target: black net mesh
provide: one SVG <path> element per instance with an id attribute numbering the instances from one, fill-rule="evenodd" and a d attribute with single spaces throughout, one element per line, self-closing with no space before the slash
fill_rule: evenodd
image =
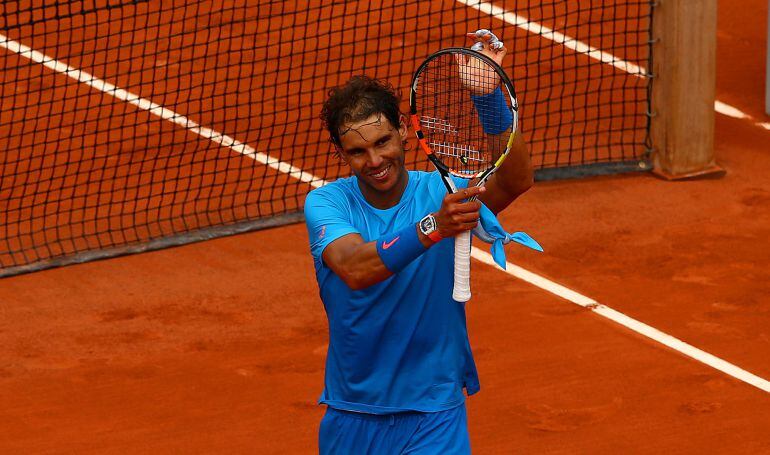
<path id="1" fill-rule="evenodd" d="M 648 1 L 500 1 L 493 3 L 416 0 L 324 2 L 251 1 L 3 0 L 0 9 L 0 275 L 187 241 L 185 235 L 226 226 L 261 226 L 294 220 L 309 189 L 348 172 L 337 160 L 317 117 L 328 88 L 360 73 L 386 79 L 402 90 L 405 113 L 410 75 L 427 55 L 443 47 L 467 45 L 465 33 L 482 27 L 494 30 L 512 54 L 504 68 L 514 81 L 521 106 L 520 125 L 537 169 L 635 161 L 646 158 L 648 82 L 643 69 L 650 57 L 648 41 L 652 7 Z M 428 169 L 426 161 L 413 146 L 408 158 L 410 167 Z"/>

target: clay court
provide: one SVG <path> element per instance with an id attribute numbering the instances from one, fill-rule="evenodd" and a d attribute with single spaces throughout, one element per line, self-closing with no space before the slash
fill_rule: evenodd
<path id="1" fill-rule="evenodd" d="M 503 227 L 529 232 L 546 250 L 542 254 L 509 244 L 508 261 L 598 303 L 582 306 L 476 259 L 472 264 L 473 299 L 467 304 L 468 327 L 483 390 L 467 400 L 473 453 L 614 453 L 667 454 L 724 453 L 770 454 L 770 396 L 766 390 L 701 362 L 597 314 L 596 308 L 608 307 L 763 379 L 770 380 L 770 129 L 763 105 L 767 0 L 720 0 L 718 14 L 716 99 L 744 112 L 744 117 L 715 114 L 715 158 L 726 173 L 723 177 L 668 182 L 646 172 L 539 182 L 500 216 Z M 328 328 L 315 281 L 305 225 L 299 223 L 154 251 L 0 278 L 0 453 L 317 453 L 317 426 L 325 409 L 315 403 L 322 389 Z M 213 188 L 221 177 L 211 162 L 175 153 L 174 143 L 185 142 L 229 163 L 219 198 L 224 209 L 200 218 L 200 225 L 249 215 L 236 207 L 247 204 L 255 214 L 298 208 L 310 186 L 283 171 L 267 168 L 258 173 L 225 145 L 212 147 L 209 140 L 83 86 L 77 102 L 113 112 L 112 137 L 87 136 L 101 153 L 86 158 L 85 173 L 109 163 L 115 180 L 145 160 L 109 156 L 109 141 L 121 141 L 127 151 L 148 148 L 121 129 L 124 117 L 150 131 L 169 161 L 183 162 L 201 189 Z M 238 116 L 226 118 L 224 106 L 195 121 L 218 131 L 245 131 L 238 138 L 264 152 L 275 146 Z M 145 192 L 160 215 L 169 205 L 155 193 L 157 173 L 148 172 L 112 195 Z M 33 131 L 68 140 L 67 124 L 75 115 L 95 116 L 84 121 L 98 123 L 100 110 L 77 110 L 59 117 L 59 124 L 36 124 Z M 150 233 L 121 234 L 152 237 L 176 230 L 173 210 L 193 211 L 199 199 L 192 197 L 160 217 Z M 31 79 L 46 85 L 41 96 L 55 101 L 74 80 L 51 73 Z M 302 147 L 281 154 L 281 159 L 316 173 L 323 165 L 315 157 L 302 159 Z M 280 74 L 291 66 L 266 54 L 255 56 Z M 16 134 L 2 144 L 9 149 L 35 146 Z M 100 50 L 90 57 L 121 65 L 119 55 Z M 283 193 L 251 201 L 248 195 L 279 187 Z M 174 71 L 173 65 L 154 63 L 143 66 L 148 71 Z M 182 113 L 194 108 L 167 98 L 163 103 Z M 2 99 L 4 116 L 10 103 L 38 104 L 40 100 Z M 301 146 L 312 143 L 312 132 L 291 136 Z M 309 116 L 295 119 L 304 130 L 318 127 Z M 606 143 L 641 140 L 630 131 Z M 543 150 L 559 144 L 559 139 L 538 138 Z M 44 51 L 54 37 L 26 44 Z M 97 212 L 98 201 L 82 198 L 83 208 Z M 313 87 L 311 104 L 318 103 L 324 87 Z M 255 21 L 253 33 L 266 33 L 266 21 Z M 222 69 L 221 79 L 237 85 L 237 77 Z M 208 84 L 189 84 L 204 99 Z M 5 63 L 23 58 L 2 50 Z M 302 103 L 288 95 L 274 102 Z M 109 210 L 98 220 L 113 223 Z M 152 86 L 139 95 L 152 99 Z M 329 60 L 322 52 L 308 60 Z"/>

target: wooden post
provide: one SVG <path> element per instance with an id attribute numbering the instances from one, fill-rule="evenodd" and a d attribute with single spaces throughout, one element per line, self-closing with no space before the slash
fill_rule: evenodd
<path id="1" fill-rule="evenodd" d="M 723 175 L 725 171 L 716 165 L 714 158 L 714 122 L 717 0 L 658 0 L 653 16 L 653 37 L 656 41 L 653 46 L 653 91 L 651 135 L 655 152 L 653 156 L 655 174 L 670 180 Z"/>

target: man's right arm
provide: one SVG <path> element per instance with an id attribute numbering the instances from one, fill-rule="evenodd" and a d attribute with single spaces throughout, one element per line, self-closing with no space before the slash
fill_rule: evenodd
<path id="1" fill-rule="evenodd" d="M 356 290 L 364 288 L 385 280 L 390 277 L 393 273 L 385 267 L 377 251 L 376 242 L 365 242 L 359 234 L 348 234 L 334 241 L 326 247 L 323 253 L 323 262 L 352 289 Z"/>
<path id="2" fill-rule="evenodd" d="M 422 233 L 416 223 L 400 233 L 394 232 L 375 241 L 365 242 L 360 234 L 353 233 L 342 236 L 329 244 L 323 251 L 322 256 L 324 263 L 352 289 L 362 289 L 383 281 L 399 271 L 392 265 L 399 262 L 399 257 L 383 257 L 383 255 L 406 255 L 405 258 L 416 258 L 435 243 Z M 438 230 L 442 238 L 453 237 L 462 232 L 473 229 L 478 223 L 480 205 L 479 201 L 463 202 L 467 198 L 480 194 L 485 188 L 472 187 L 460 190 L 458 193 L 446 195 L 439 211 L 434 214 Z M 399 235 L 413 235 L 413 229 L 419 241 L 419 246 L 411 245 L 407 241 L 393 242 Z M 409 248 L 410 250 L 398 250 L 398 248 Z M 378 242 L 383 244 L 378 249 Z M 390 264 L 390 269 L 386 264 Z"/>

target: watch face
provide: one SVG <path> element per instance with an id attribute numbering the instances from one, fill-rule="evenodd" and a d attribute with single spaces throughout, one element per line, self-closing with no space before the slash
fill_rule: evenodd
<path id="1" fill-rule="evenodd" d="M 425 235 L 429 235 L 431 233 L 436 230 L 436 225 L 435 218 L 431 215 L 424 217 L 420 222 L 420 228 L 421 232 Z"/>

